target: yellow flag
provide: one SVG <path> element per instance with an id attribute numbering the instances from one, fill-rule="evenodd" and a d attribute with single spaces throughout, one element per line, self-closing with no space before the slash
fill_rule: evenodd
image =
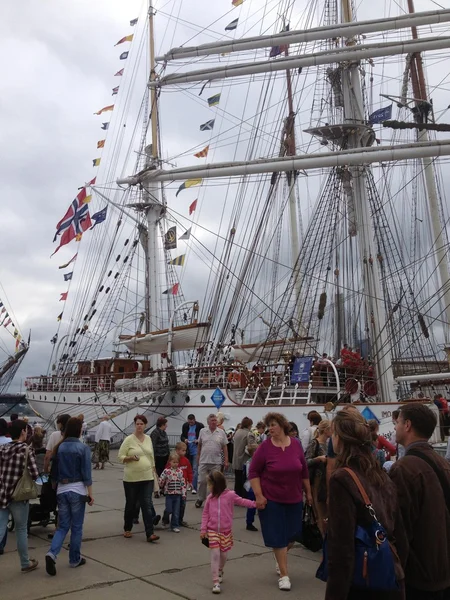
<path id="1" fill-rule="evenodd" d="M 240 6 L 243 2 L 245 0 L 232 0 L 232 5 L 235 7 Z"/>

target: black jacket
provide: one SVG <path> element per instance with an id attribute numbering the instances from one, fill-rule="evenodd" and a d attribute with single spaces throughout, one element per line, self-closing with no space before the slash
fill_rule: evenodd
<path id="1" fill-rule="evenodd" d="M 182 427 L 182 432 L 180 437 L 181 441 L 185 442 L 187 445 L 187 453 L 185 454 L 189 455 L 189 449 L 188 438 L 189 428 L 190 426 L 188 422 L 185 422 Z M 200 430 L 204 428 L 203 424 L 199 422 L 196 422 L 196 437 L 198 441 Z"/>

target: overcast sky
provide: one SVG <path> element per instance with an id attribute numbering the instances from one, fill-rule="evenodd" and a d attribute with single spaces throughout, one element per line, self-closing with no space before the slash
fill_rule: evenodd
<path id="1" fill-rule="evenodd" d="M 52 243 L 56 224 L 66 211 L 79 186 L 95 175 L 91 160 L 98 156 L 96 141 L 102 139 L 101 122 L 110 119 L 92 115 L 95 111 L 114 102 L 110 90 L 121 81 L 113 74 L 127 64 L 118 58 L 130 45 L 113 46 L 120 38 L 133 32 L 128 21 L 145 13 L 141 0 L 83 0 L 69 1 L 3 0 L 0 12 L 0 51 L 3 58 L 0 101 L 0 127 L 2 146 L 0 169 L 2 208 L 0 223 L 0 280 L 24 337 L 32 330 L 31 349 L 11 389 L 17 392 L 23 377 L 46 372 L 51 349 L 49 341 L 57 329 L 56 317 L 63 308 L 58 296 L 67 288 L 57 267 L 73 256 L 78 247 L 74 242 L 49 259 L 56 246 Z M 213 26 L 214 31 L 223 32 L 224 25 L 235 18 L 229 0 L 184 0 L 180 16 L 207 27 L 221 15 L 222 20 Z M 182 108 L 172 124 L 166 122 L 165 147 L 172 157 L 202 140 L 187 126 L 180 129 L 180 119 L 185 118 Z M 157 23 L 157 52 L 167 51 L 172 45 L 187 41 L 195 33 L 191 27 L 179 25 L 173 39 L 173 23 L 161 18 Z M 155 4 L 161 11 L 177 13 L 181 0 L 158 0 Z M 264 0 L 249 0 L 240 10 L 251 23 L 249 11 L 264 7 Z M 438 7 L 429 0 L 416 0 L 416 10 L 431 10 Z M 377 16 L 375 3 L 364 2 L 366 18 Z M 306 0 L 297 0 L 294 11 L 299 19 Z M 211 37 L 204 33 L 189 44 L 211 41 Z M 441 0 L 440 4 L 449 8 L 449 0 Z M 177 165 L 191 164 L 180 159 Z"/>

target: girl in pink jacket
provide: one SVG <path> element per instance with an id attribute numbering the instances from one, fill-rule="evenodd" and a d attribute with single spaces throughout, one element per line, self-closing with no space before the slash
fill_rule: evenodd
<path id="1" fill-rule="evenodd" d="M 226 479 L 220 471 L 214 471 L 209 474 L 207 481 L 210 492 L 203 510 L 200 539 L 208 539 L 208 545 L 211 552 L 211 568 L 213 584 L 212 592 L 217 594 L 221 592 L 220 584 L 223 579 L 223 570 L 227 557 L 227 553 L 233 546 L 232 528 L 234 504 L 248 508 L 256 508 L 256 502 L 242 498 L 233 491 L 227 489 Z"/>

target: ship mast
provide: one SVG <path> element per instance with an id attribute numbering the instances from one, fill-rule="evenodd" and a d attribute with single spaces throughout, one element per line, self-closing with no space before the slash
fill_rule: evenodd
<path id="1" fill-rule="evenodd" d="M 159 291 L 158 238 L 159 229 L 158 224 L 161 214 L 160 185 L 156 180 L 145 187 L 143 196 L 145 207 L 147 226 L 147 246 L 146 259 L 147 263 L 146 276 L 146 333 L 162 328 L 159 322 Z M 158 130 L 158 92 L 157 88 L 150 88 L 151 146 L 146 148 L 146 169 L 156 169 L 160 168 Z M 156 80 L 155 67 L 154 18 L 155 11 L 150 1 L 148 13 L 149 29 L 150 73 L 150 81 Z M 157 368 L 159 356 L 151 356 L 152 368 Z"/>
<path id="2" fill-rule="evenodd" d="M 388 338 L 387 323 L 374 236 L 374 226 L 367 193 L 366 170 L 365 166 L 350 166 L 349 170 L 353 191 L 353 195 L 361 270 L 365 284 L 367 317 L 371 327 L 371 353 L 376 369 L 376 373 L 379 384 L 379 395 L 382 402 L 395 401 L 391 351 Z M 346 138 L 347 148 L 363 148 L 371 143 L 365 123 L 364 106 L 361 82 L 360 65 L 358 60 L 344 66 L 342 73 L 342 85 L 344 104 L 344 124 L 354 126 Z M 341 4 L 342 14 L 341 20 L 345 23 L 350 23 L 353 19 L 351 0 L 342 0 Z M 352 46 L 356 44 L 354 38 L 345 38 L 345 46 Z"/>
<path id="3" fill-rule="evenodd" d="M 301 280 L 300 267 L 298 259 L 300 252 L 298 218 L 295 192 L 296 186 L 297 173 L 295 170 L 286 172 L 287 183 L 289 190 L 289 194 L 288 198 L 289 204 L 290 228 L 291 236 L 292 260 L 295 273 L 294 283 L 296 304 L 300 311 L 301 304 L 300 300 Z M 285 120 L 284 129 L 284 154 L 288 156 L 296 156 L 295 127 L 295 114 L 293 100 L 291 71 L 287 68 L 286 73 L 286 79 L 288 99 L 288 115 Z M 287 58 L 289 55 L 289 46 L 286 45 L 284 54 Z M 298 314 L 300 327 L 302 315 Z"/>
<path id="4" fill-rule="evenodd" d="M 443 297 L 444 331 L 445 349 L 449 355 L 450 349 L 450 333 L 449 329 L 450 319 L 450 276 L 445 243 L 442 233 L 442 227 L 439 212 L 439 206 L 433 160 L 426 156 L 422 161 L 428 200 L 438 270 Z M 422 57 L 420 52 L 415 52 L 411 58 L 410 70 L 415 106 L 413 111 L 416 124 L 426 123 L 431 109 L 431 104 L 427 97 L 426 85 Z M 429 133 L 425 128 L 418 131 L 418 142 L 429 142 Z M 414 0 L 407 0 L 409 14 L 415 14 Z M 418 40 L 417 27 L 411 26 L 412 38 Z"/>

